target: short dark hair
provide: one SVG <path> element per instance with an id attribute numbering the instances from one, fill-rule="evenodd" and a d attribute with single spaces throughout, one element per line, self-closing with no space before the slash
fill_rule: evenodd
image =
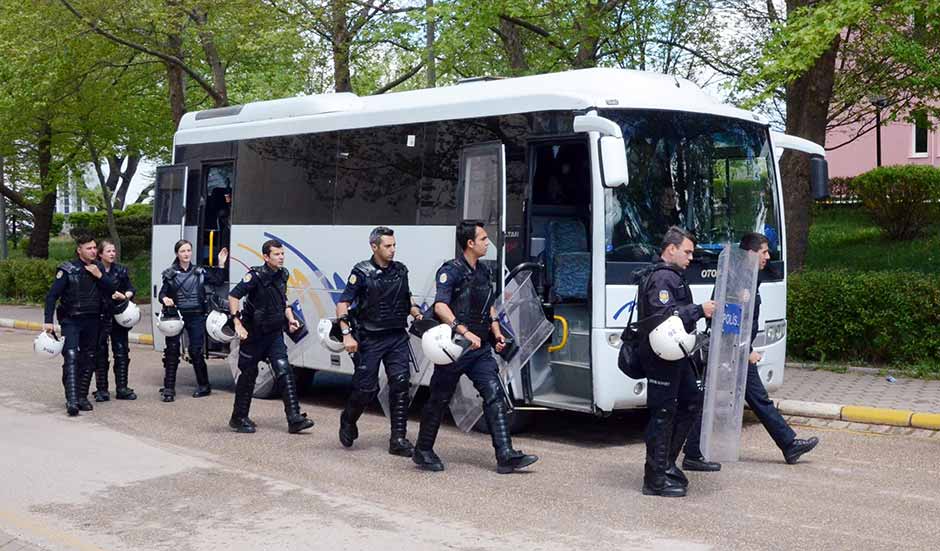
<path id="1" fill-rule="evenodd" d="M 767 237 L 762 234 L 755 232 L 751 232 L 743 235 L 740 242 L 739 247 L 742 249 L 754 252 L 759 252 L 762 246 L 766 243 L 769 247 L 769 241 Z"/>
<path id="2" fill-rule="evenodd" d="M 81 233 L 75 237 L 76 245 L 80 247 L 89 242 L 96 242 L 95 238 L 91 235 L 87 233 Z"/>
<path id="3" fill-rule="evenodd" d="M 456 245 L 459 251 L 464 251 L 467 247 L 467 242 L 475 239 L 476 235 L 476 228 L 483 228 L 485 227 L 483 222 L 478 220 L 463 220 L 457 224 L 456 231 Z"/>
<path id="4" fill-rule="evenodd" d="M 679 248 L 685 239 L 689 240 L 694 244 L 696 244 L 696 240 L 692 234 L 683 228 L 676 226 L 671 226 L 666 232 L 663 237 L 661 248 L 661 252 L 665 252 L 666 248 L 670 245 L 674 245 Z"/>
<path id="5" fill-rule="evenodd" d="M 175 243 L 174 248 L 174 253 L 178 253 L 179 249 L 184 245 L 190 245 L 191 249 L 192 248 L 192 244 L 189 240 L 181 239 Z"/>
<path id="6" fill-rule="evenodd" d="M 394 230 L 388 227 L 382 226 L 378 226 L 371 231 L 369 237 L 369 241 L 370 245 L 375 245 L 377 246 L 381 244 L 381 239 L 383 236 L 387 236 L 394 237 Z"/>
<path id="7" fill-rule="evenodd" d="M 272 248 L 283 248 L 283 244 L 278 240 L 274 239 L 271 239 L 264 242 L 262 246 L 262 255 L 269 255 Z"/>

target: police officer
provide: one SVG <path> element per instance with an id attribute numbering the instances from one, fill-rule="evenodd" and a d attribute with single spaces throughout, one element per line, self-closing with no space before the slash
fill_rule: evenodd
<path id="1" fill-rule="evenodd" d="M 648 382 L 647 401 L 650 417 L 646 432 L 646 460 L 642 494 L 675 497 L 685 496 L 688 479 L 675 465 L 675 459 L 694 421 L 701 402 L 693 368 L 688 358 L 672 361 L 661 359 L 652 351 L 648 337 L 641 340 L 640 352 Z M 694 332 L 697 321 L 703 317 L 710 318 L 714 311 L 714 301 L 708 301 L 701 305 L 693 304 L 691 291 L 683 273 L 693 259 L 694 239 L 687 231 L 673 225 L 668 229 L 663 238 L 660 259 L 645 276 L 638 294 L 639 320 L 648 320 L 640 326 L 645 335 L 660 322 L 673 315 L 678 315 L 687 333 Z"/>
<path id="2" fill-rule="evenodd" d="M 290 433 L 297 433 L 313 426 L 314 422 L 300 411 L 298 395 L 283 336 L 285 324 L 290 334 L 299 329 L 300 324 L 287 304 L 286 290 L 289 273 L 284 267 L 284 247 L 282 243 L 274 239 L 263 242 L 262 251 L 265 265 L 252 267 L 228 295 L 229 309 L 234 318 L 235 331 L 242 342 L 237 363 L 241 373 L 236 384 L 233 412 L 228 425 L 235 431 L 242 433 L 255 433 L 256 425 L 248 416 L 255 383 L 258 373 L 258 362 L 266 358 L 274 372 L 281 392 Z M 244 308 L 239 315 L 239 303 L 242 298 L 246 299 Z"/>
<path id="3" fill-rule="evenodd" d="M 441 322 L 450 325 L 454 332 L 470 342 L 470 349 L 463 353 L 452 365 L 436 365 L 430 384 L 430 396 L 423 410 L 418 438 L 412 459 L 421 469 L 441 472 L 445 465 L 432 449 L 445 411 L 462 374 L 468 376 L 483 399 L 484 415 L 489 427 L 496 454 L 498 474 L 507 474 L 531 465 L 538 460 L 538 456 L 525 454 L 512 448 L 507 417 L 506 402 L 493 352 L 493 342 L 498 353 L 506 346 L 493 305 L 495 298 L 491 271 L 479 261 L 485 256 L 490 242 L 482 222 L 467 220 L 459 223 L 456 229 L 457 247 L 463 252 L 454 259 L 445 263 L 436 273 L 436 295 L 434 301 L 434 313 Z"/>
<path id="4" fill-rule="evenodd" d="M 379 392 L 378 379 L 379 362 L 384 363 L 389 385 L 390 434 L 388 452 L 393 455 L 412 457 L 413 445 L 406 439 L 411 353 L 406 329 L 408 315 L 421 319 L 420 309 L 413 304 L 408 281 L 408 271 L 405 265 L 394 260 L 396 245 L 393 229 L 380 225 L 371 231 L 369 240 L 373 256 L 354 266 L 336 308 L 336 313 L 342 330 L 344 347 L 352 356 L 355 367 L 352 390 L 340 418 L 339 439 L 344 447 L 351 447 L 358 436 L 357 420 Z M 353 333 L 349 310 L 352 304 L 356 328 Z"/>
<path id="5" fill-rule="evenodd" d="M 109 358 L 108 344 L 109 340 L 114 357 L 114 367 L 116 387 L 116 399 L 121 400 L 134 400 L 138 397 L 128 386 L 129 351 L 128 342 L 129 329 L 114 322 L 115 307 L 122 302 L 131 300 L 136 292 L 131 283 L 127 267 L 115 262 L 116 256 L 116 248 L 113 242 L 108 239 L 102 239 L 99 243 L 98 257 L 108 274 L 114 279 L 115 290 L 110 297 L 103 297 L 99 325 L 99 330 L 95 372 L 96 388 L 94 395 L 96 402 L 109 401 L 110 397 L 108 386 Z"/>
<path id="6" fill-rule="evenodd" d="M 89 236 L 79 236 L 76 240 L 76 259 L 63 263 L 58 267 L 53 284 L 46 296 L 43 330 L 48 333 L 54 332 L 53 317 L 54 311 L 60 323 L 65 342 L 63 349 L 63 380 L 68 415 L 75 416 L 81 411 L 90 411 L 94 408 L 88 400 L 88 392 L 95 364 L 99 317 L 102 300 L 111 296 L 114 291 L 114 281 L 105 269 L 104 265 L 96 259 L 97 251 L 96 241 Z"/>
<path id="7" fill-rule="evenodd" d="M 748 368 L 744 399 L 781 451 L 787 464 L 795 464 L 802 455 L 812 450 L 820 442 L 816 436 L 806 439 L 797 438 L 795 433 L 782 416 L 768 395 L 759 372 L 758 365 L 762 358 L 761 354 L 753 349 L 753 343 L 757 336 L 761 301 L 758 282 L 758 291 L 755 297 L 751 337 L 752 346 L 748 360 Z M 721 464 L 703 461 L 700 446 L 701 412 L 698 417 L 692 427 L 685 445 L 685 452 L 682 468 L 687 470 L 702 471 L 718 471 Z M 739 245 L 741 249 L 752 251 L 759 255 L 759 270 L 764 270 L 770 258 L 768 238 L 759 233 L 753 232 L 743 235 Z M 719 468 L 708 468 L 716 464 Z"/>
<path id="8" fill-rule="evenodd" d="M 218 257 L 218 268 L 195 266 L 191 263 L 193 251 L 191 242 L 181 239 L 174 246 L 176 258 L 170 267 L 163 271 L 162 276 L 163 283 L 158 296 L 164 306 L 170 308 L 175 307 L 182 316 L 184 327 L 189 339 L 189 355 L 196 375 L 197 387 L 192 396 L 196 398 L 207 396 L 211 394 L 207 368 L 203 352 L 207 306 L 206 285 L 220 285 L 226 282 L 224 269 L 229 251 L 225 248 L 220 250 Z M 180 359 L 181 347 L 180 343 L 181 335 L 167 336 L 163 359 L 165 372 L 164 383 L 161 393 L 163 402 L 174 402 L 176 394 L 175 390 L 176 376 Z"/>

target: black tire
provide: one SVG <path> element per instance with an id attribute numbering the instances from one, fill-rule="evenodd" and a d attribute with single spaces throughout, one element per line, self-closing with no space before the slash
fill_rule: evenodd
<path id="1" fill-rule="evenodd" d="M 519 434 L 525 432 L 533 420 L 533 412 L 524 410 L 514 410 L 507 414 L 510 431 L 511 435 Z M 485 416 L 481 416 L 472 429 L 478 432 L 489 434 L 489 427 L 487 422 Z"/>

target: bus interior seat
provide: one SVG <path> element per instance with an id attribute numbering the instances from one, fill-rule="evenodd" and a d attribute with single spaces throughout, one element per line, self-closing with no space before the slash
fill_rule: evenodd
<path id="1" fill-rule="evenodd" d="M 591 269 L 591 255 L 588 247 L 587 234 L 584 224 L 578 219 L 558 219 L 548 222 L 547 227 L 544 255 L 548 277 L 552 284 L 552 301 L 587 300 Z"/>

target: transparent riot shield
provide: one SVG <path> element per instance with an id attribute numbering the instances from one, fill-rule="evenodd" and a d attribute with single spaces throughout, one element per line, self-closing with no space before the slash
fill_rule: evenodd
<path id="1" fill-rule="evenodd" d="M 701 448 L 708 461 L 726 462 L 738 460 L 752 323 L 758 323 L 752 318 L 758 271 L 758 254 L 727 244 L 718 259 L 718 273 L 715 286 L 716 309 L 712 320 L 705 387 L 701 441 Z"/>
<path id="2" fill-rule="evenodd" d="M 253 396 L 259 398 L 269 398 L 276 392 L 276 379 L 273 370 L 267 362 L 261 361 L 258 365 L 258 375 L 256 379 Z M 238 362 L 240 347 L 240 339 L 235 339 L 230 345 L 230 352 L 228 358 L 228 362 L 234 379 L 236 383 L 241 372 L 238 366 Z"/>
<path id="3" fill-rule="evenodd" d="M 514 381 L 521 380 L 521 369 L 550 337 L 554 329 L 553 324 L 546 319 L 540 299 L 531 280 L 531 273 L 525 271 L 507 284 L 501 296 L 496 299 L 495 306 L 503 334 L 508 339 L 512 339 L 515 349 L 508 358 L 496 357 L 501 382 L 508 406 L 512 409 L 509 390 Z M 460 382 L 450 403 L 450 409 L 456 424 L 462 431 L 469 432 L 483 415 L 483 400 L 467 377 L 461 377 Z"/>

